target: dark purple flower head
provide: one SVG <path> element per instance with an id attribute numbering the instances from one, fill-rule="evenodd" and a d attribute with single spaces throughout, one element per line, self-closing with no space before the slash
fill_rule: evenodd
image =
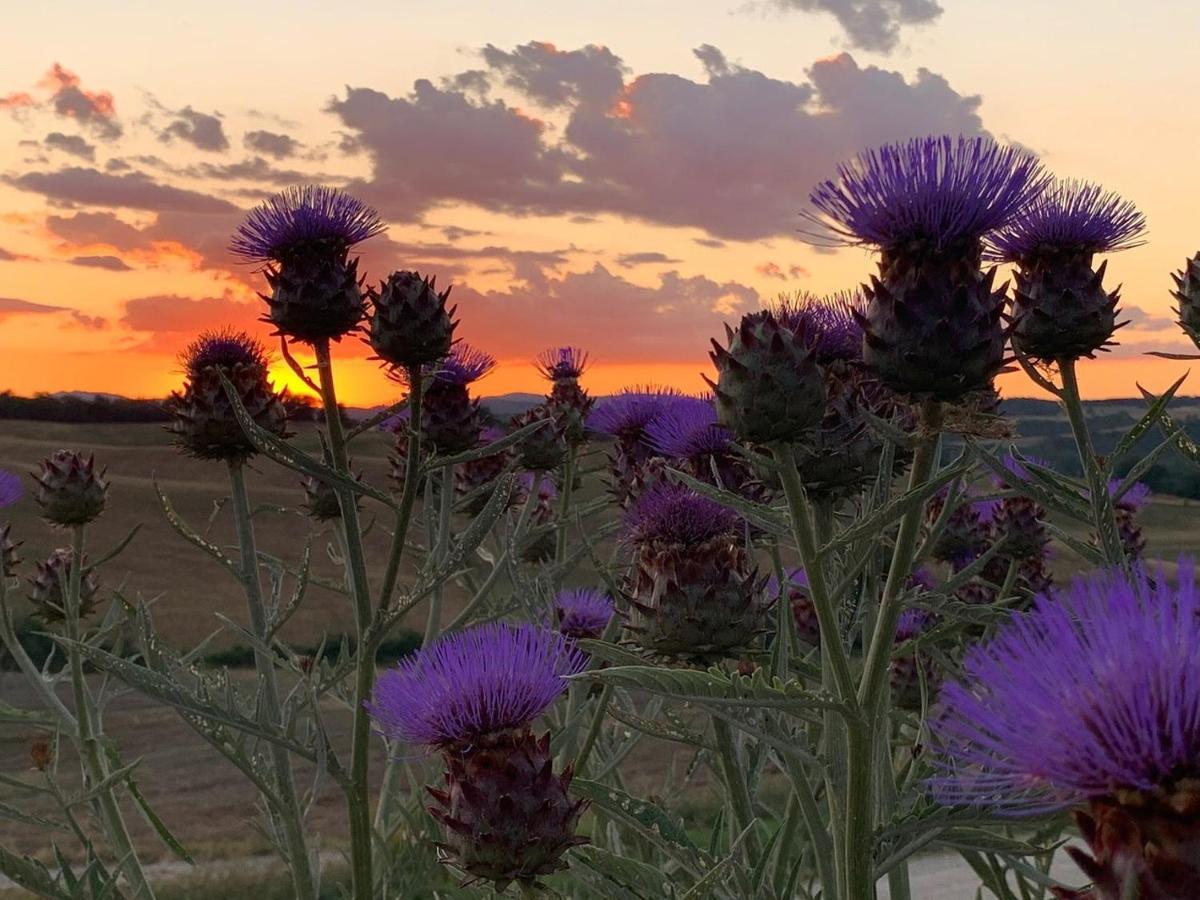
<path id="1" fill-rule="evenodd" d="M 238 228 L 230 245 L 230 252 L 246 261 L 263 263 L 282 261 L 305 247 L 322 246 L 340 252 L 385 230 L 385 226 L 376 211 L 360 201 L 337 189 L 316 185 L 290 187 L 270 198 L 250 212 Z"/>
<path id="2" fill-rule="evenodd" d="M 529 471 L 519 473 L 517 481 L 518 495 L 520 499 L 526 498 L 536 483 L 537 499 L 543 502 L 553 501 L 558 495 L 558 489 L 552 477 L 547 473 L 537 473 Z"/>
<path id="3" fill-rule="evenodd" d="M 1120 480 L 1109 481 L 1108 489 L 1114 500 L 1114 504 L 1117 508 L 1136 513 L 1142 509 L 1151 500 L 1151 490 L 1145 483 L 1137 482 L 1118 498 L 1116 495 L 1122 483 Z"/>
<path id="4" fill-rule="evenodd" d="M 625 540 L 634 546 L 653 543 L 676 545 L 697 545 L 721 536 L 734 533 L 739 517 L 728 508 L 677 483 L 659 483 L 644 492 L 625 514 L 623 531 Z"/>
<path id="5" fill-rule="evenodd" d="M 12 505 L 20 500 L 24 494 L 23 482 L 18 476 L 6 470 L 0 470 L 0 509 Z"/>
<path id="6" fill-rule="evenodd" d="M 942 709 L 932 727 L 940 773 L 930 784 L 944 803 L 1007 807 L 1016 812 L 1034 812 L 1077 804 L 1124 789 L 1155 791 L 1179 779 L 1200 777 L 1200 666 L 1195 648 L 1200 645 L 1200 596 L 1196 588 L 1193 561 L 1183 559 L 1175 587 L 1161 570 L 1151 578 L 1142 571 L 1130 581 L 1110 572 L 1075 581 L 1070 590 L 1038 597 L 1028 614 L 1015 614 L 991 641 L 967 652 L 962 680 L 943 688 Z"/>
<path id="7" fill-rule="evenodd" d="M 576 380 L 581 377 L 587 367 L 589 359 L 588 353 L 581 349 L 567 346 L 549 349 L 539 353 L 535 361 L 538 371 L 550 381 L 571 380 Z"/>
<path id="8" fill-rule="evenodd" d="M 779 322 L 812 343 L 819 363 L 827 364 L 838 361 L 859 361 L 862 356 L 863 330 L 858 318 L 865 314 L 866 300 L 861 291 L 844 291 L 823 297 L 803 291 L 793 296 L 781 298 L 774 312 Z"/>
<path id="9" fill-rule="evenodd" d="M 607 627 L 614 613 L 614 606 L 610 597 L 602 591 L 588 588 L 577 588 L 560 591 L 554 601 L 556 626 L 563 635 L 573 638 L 599 638 Z"/>
<path id="10" fill-rule="evenodd" d="M 899 644 L 912 639 L 928 630 L 934 623 L 934 616 L 928 611 L 921 609 L 908 609 L 902 613 L 898 621 L 895 637 L 895 643 Z"/>
<path id="11" fill-rule="evenodd" d="M 504 730 L 525 728 L 535 721 L 567 687 L 564 677 L 581 672 L 587 663 L 586 657 L 559 633 L 530 624 L 487 623 L 442 637 L 379 677 L 368 709 L 382 731 L 395 739 L 439 748 L 472 742 Z"/>
<path id="12" fill-rule="evenodd" d="M 227 371 L 237 365 L 256 366 L 266 369 L 270 361 L 269 355 L 261 343 L 246 333 L 228 328 L 202 332 L 199 337 L 185 348 L 180 358 L 189 377 L 195 378 L 206 369 L 214 366 Z"/>
<path id="13" fill-rule="evenodd" d="M 1006 262 L 1026 262 L 1049 256 L 1106 253 L 1139 246 L 1146 229 L 1145 216 L 1130 202 L 1096 184 L 1073 180 L 1058 181 L 988 238 L 990 258 Z"/>
<path id="14" fill-rule="evenodd" d="M 597 433 L 625 439 L 639 439 L 647 425 L 668 405 L 676 398 L 680 396 L 679 392 L 669 388 L 633 387 L 599 401 L 587 420 L 587 427 Z"/>
<path id="15" fill-rule="evenodd" d="M 480 379 L 492 371 L 496 365 L 496 359 L 492 355 L 464 343 L 457 343 L 445 359 L 431 367 L 432 377 L 438 380 L 463 386 L 468 385 Z"/>
<path id="16" fill-rule="evenodd" d="M 730 431 L 717 423 L 717 413 L 711 399 L 684 395 L 670 398 L 645 428 L 645 440 L 656 453 L 671 459 L 690 459 L 726 451 L 734 438 Z"/>
<path id="17" fill-rule="evenodd" d="M 972 138 L 944 136 L 910 140 L 869 150 L 839 167 L 838 176 L 815 187 L 809 198 L 822 217 L 815 217 L 839 243 L 872 245 L 892 251 L 919 246 L 938 250 L 981 238 L 986 233 L 1003 225 L 1046 186 L 1041 162 L 1029 151 L 1013 146 L 1001 146 L 985 136 Z"/>

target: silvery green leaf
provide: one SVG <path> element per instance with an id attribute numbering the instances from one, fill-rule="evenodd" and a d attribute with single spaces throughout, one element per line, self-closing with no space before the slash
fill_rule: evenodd
<path id="1" fill-rule="evenodd" d="M 27 856 L 18 856 L 0 846 L 0 872 L 18 886 L 40 897 L 56 900 L 72 900 L 72 895 L 60 886 L 59 879 L 52 875 L 45 865 Z"/>
<path id="2" fill-rule="evenodd" d="M 345 437 L 346 443 L 380 425 L 389 418 L 396 415 L 408 407 L 408 397 L 405 398 L 380 410 L 359 422 L 353 427 L 347 430 Z"/>
<path id="3" fill-rule="evenodd" d="M 585 845 L 574 850 L 569 857 L 574 873 L 580 874 L 578 867 L 583 866 L 596 876 L 596 887 L 603 892 L 599 896 L 621 900 L 668 900 L 677 896 L 673 878 L 658 867 L 596 847 Z"/>
<path id="4" fill-rule="evenodd" d="M 234 577 L 240 581 L 242 577 L 240 567 L 217 546 L 203 537 L 190 526 L 175 510 L 170 500 L 160 489 L 155 478 L 152 483 L 161 507 L 170 525 L 187 541 L 207 553 L 229 571 Z"/>
<path id="5" fill-rule="evenodd" d="M 716 753 L 716 747 L 701 734 L 688 728 L 674 717 L 670 717 L 667 722 L 646 718 L 615 703 L 608 707 L 607 714 L 617 721 L 646 735 L 668 741 L 687 744 Z M 662 718 L 668 718 L 665 713 Z"/>
<path id="6" fill-rule="evenodd" d="M 542 419 L 524 426 L 484 446 L 449 456 L 431 458 L 421 468 L 422 473 L 426 474 L 434 470 L 482 459 L 500 452 L 524 440 L 528 435 L 550 423 L 551 419 Z"/>
<path id="7" fill-rule="evenodd" d="M 1156 425 L 1164 414 L 1168 405 L 1187 377 L 1186 372 L 1163 394 L 1152 401 L 1143 416 L 1122 436 L 1108 456 L 1110 460 L 1114 461 L 1118 460 L 1135 447 L 1138 441 Z"/>
<path id="8" fill-rule="evenodd" d="M 736 512 L 750 523 L 778 536 L 786 536 L 790 534 L 790 528 L 785 514 L 768 506 L 754 502 L 730 491 L 715 487 L 676 469 L 669 469 L 671 475 L 697 493 L 723 505 Z"/>

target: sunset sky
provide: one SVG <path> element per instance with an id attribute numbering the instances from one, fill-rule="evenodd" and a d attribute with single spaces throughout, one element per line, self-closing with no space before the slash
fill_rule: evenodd
<path id="1" fill-rule="evenodd" d="M 454 286 L 465 339 L 497 355 L 502 366 L 479 387 L 487 394 L 543 389 L 529 361 L 542 348 L 570 343 L 590 350 L 596 362 L 585 383 L 596 393 L 647 381 L 699 389 L 709 338 L 728 320 L 785 292 L 852 288 L 873 269 L 868 251 L 813 249 L 795 234 L 810 187 L 860 148 L 927 133 L 984 133 L 1034 149 L 1057 174 L 1096 180 L 1136 202 L 1149 218 L 1149 243 L 1109 260 L 1110 285 L 1121 283 L 1129 325 L 1116 354 L 1082 368 L 1085 392 L 1094 397 L 1135 395 L 1134 381 L 1161 390 L 1189 366 L 1143 356 L 1146 350 L 1188 351 L 1172 316 L 1169 273 L 1200 248 L 1196 199 L 1195 30 L 1187 3 L 1059 0 L 608 0 L 604 3 L 489 0 L 329 3 L 117 0 L 16 5 L 7 9 L 0 79 L 0 388 L 22 393 L 76 389 L 161 397 L 179 381 L 175 355 L 200 329 L 229 323 L 261 333 L 260 276 L 228 255 L 225 244 L 246 209 L 283 186 L 311 181 L 343 186 L 381 210 L 391 228 L 363 246 L 363 266 L 374 281 L 396 268 L 416 268 Z M 362 405 L 391 401 L 396 391 L 353 340 L 338 349 L 345 401 Z M 1007 395 L 1039 395 L 1022 377 L 1009 376 L 1002 386 Z"/>

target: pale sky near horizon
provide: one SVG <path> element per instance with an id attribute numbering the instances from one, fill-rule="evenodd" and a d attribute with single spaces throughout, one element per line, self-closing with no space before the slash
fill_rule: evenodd
<path id="1" fill-rule="evenodd" d="M 259 278 L 224 255 L 224 243 L 243 210 L 285 184 L 313 180 L 348 186 L 381 209 L 392 228 L 364 248 L 364 264 L 375 279 L 398 267 L 416 267 L 454 285 L 466 339 L 498 355 L 503 365 L 479 387 L 486 393 L 542 389 L 528 360 L 540 349 L 561 344 L 584 345 L 597 360 L 587 383 L 598 392 L 649 380 L 696 389 L 719 324 L 788 290 L 841 290 L 864 280 L 874 265 L 867 251 L 816 252 L 793 234 L 811 184 L 858 148 L 919 133 L 984 131 L 1035 150 L 1055 173 L 1098 181 L 1136 202 L 1150 221 L 1147 245 L 1110 257 L 1108 284 L 1120 284 L 1132 321 L 1113 357 L 1085 364 L 1081 377 L 1090 396 L 1132 396 L 1135 380 L 1159 390 L 1189 367 L 1141 355 L 1148 348 L 1188 352 L 1171 314 L 1170 273 L 1200 248 L 1194 217 L 1195 47 L 1200 31 L 1189 4 L 954 0 L 921 0 L 724 0 L 584 3 L 454 1 L 435 4 L 278 2 L 124 2 L 27 4 L 7 11 L 0 98 L 0 390 L 88 389 L 158 397 L 179 379 L 174 356 L 198 329 L 228 322 L 257 329 Z M 395 391 L 351 341 L 339 348 L 349 403 L 386 402 Z M 1038 395 L 1022 378 L 1007 377 L 1005 393 Z"/>

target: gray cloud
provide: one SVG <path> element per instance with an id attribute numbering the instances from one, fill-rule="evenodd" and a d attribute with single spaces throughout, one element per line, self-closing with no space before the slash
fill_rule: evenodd
<path id="1" fill-rule="evenodd" d="M 118 257 L 110 255 L 85 255 L 71 258 L 68 262 L 73 265 L 84 267 L 103 269 L 117 272 L 132 271 L 132 267 Z"/>
<path id="2" fill-rule="evenodd" d="M 673 264 L 681 262 L 681 260 L 672 258 L 661 252 L 646 251 L 622 254 L 617 257 L 617 263 L 621 266 L 627 268 L 650 264 Z"/>
<path id="3" fill-rule="evenodd" d="M 1133 329 L 1152 331 L 1178 327 L 1174 318 L 1152 314 L 1136 306 L 1122 306 L 1120 318 L 1129 322 Z"/>
<path id="4" fill-rule="evenodd" d="M 106 244 L 123 251 L 147 247 L 149 242 L 141 230 L 109 212 L 80 212 L 70 217 L 55 215 L 47 216 L 45 223 L 50 232 L 60 238 L 75 245 Z"/>
<path id="5" fill-rule="evenodd" d="M 294 155 L 299 151 L 302 145 L 289 135 L 265 130 L 253 130 L 243 135 L 243 145 L 254 153 L 272 157 L 277 160 L 285 159 Z"/>
<path id="6" fill-rule="evenodd" d="M 55 313 L 65 311 L 66 307 L 40 303 L 17 298 L 8 298 L 0 297 L 0 317 L 13 314 L 40 314 Z"/>
<path id="7" fill-rule="evenodd" d="M 229 149 L 229 142 L 224 132 L 223 124 L 219 115 L 207 114 L 195 110 L 189 105 L 175 112 L 173 121 L 168 124 L 159 135 L 159 139 L 165 143 L 181 140 L 201 150 L 213 152 L 221 152 Z"/>
<path id="8" fill-rule="evenodd" d="M 768 6 L 787 12 L 826 13 L 833 16 L 846 33 L 852 46 L 872 51 L 890 51 L 898 44 L 901 29 L 906 26 L 929 24 L 942 14 L 943 8 L 934 0 L 767 0 Z"/>
<path id="9" fill-rule="evenodd" d="M 69 167 L 51 172 L 33 172 L 5 178 L 6 182 L 19 189 L 43 195 L 48 199 L 60 203 L 166 212 L 202 214 L 236 211 L 237 207 L 227 201 L 209 195 L 156 182 L 144 174 L 135 172 L 119 175 L 101 172 L 93 168 Z"/>
<path id="10" fill-rule="evenodd" d="M 54 149 L 91 161 L 95 159 L 95 147 L 79 135 L 70 135 L 59 132 L 52 132 L 47 134 L 43 142 L 46 147 Z"/>

